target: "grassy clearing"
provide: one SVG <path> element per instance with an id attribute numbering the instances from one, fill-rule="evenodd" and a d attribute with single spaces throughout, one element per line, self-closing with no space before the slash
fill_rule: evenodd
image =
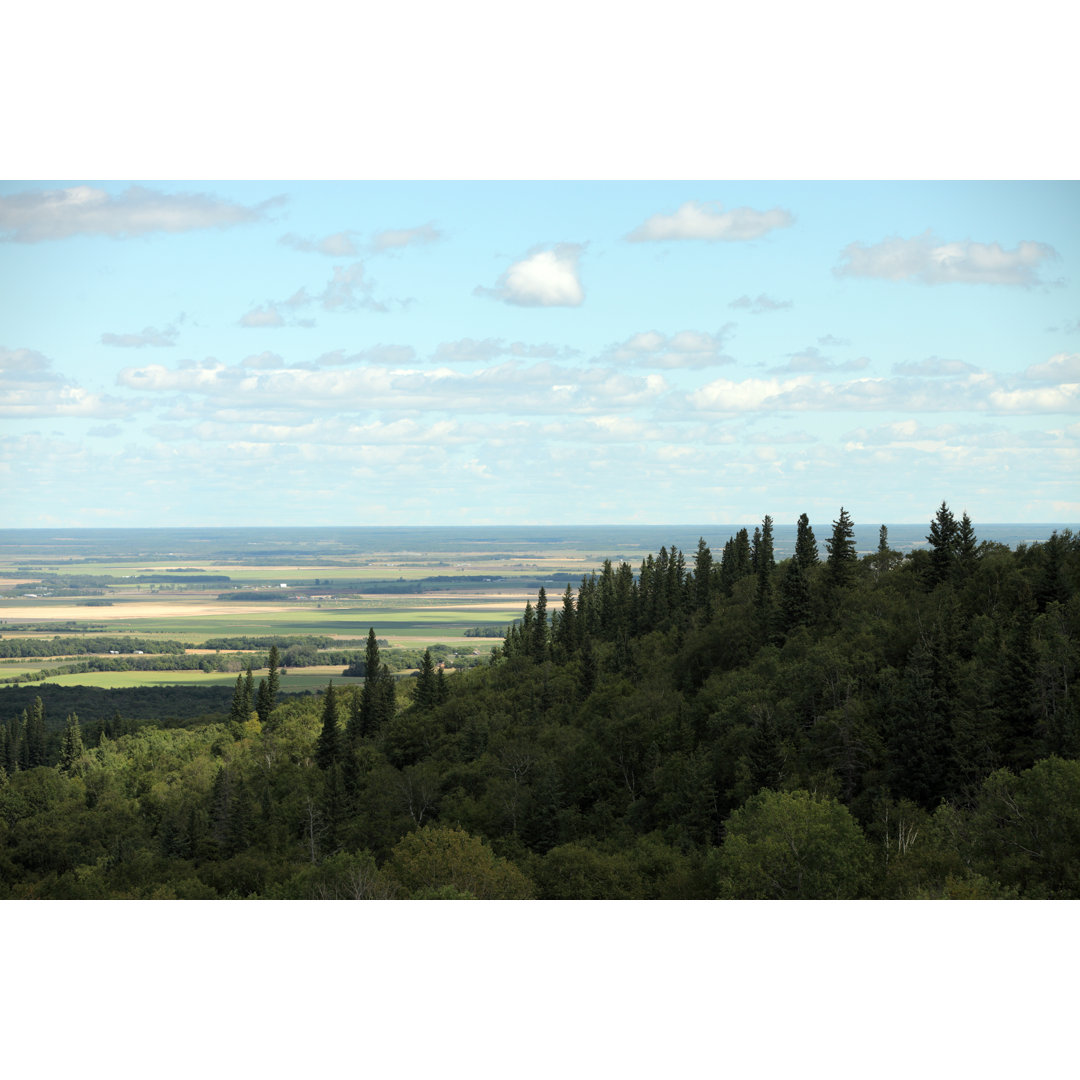
<path id="1" fill-rule="evenodd" d="M 87 686 L 109 688 L 182 685 L 212 686 L 235 686 L 237 676 L 233 674 L 205 673 L 198 671 L 174 671 L 133 672 L 95 672 L 57 676 L 46 681 L 54 684 L 68 686 Z M 346 678 L 341 675 L 342 667 L 336 666 L 326 671 L 319 668 L 290 671 L 281 679 L 280 688 L 283 693 L 325 690 L 331 678 L 336 688 L 363 684 L 363 678 Z"/>

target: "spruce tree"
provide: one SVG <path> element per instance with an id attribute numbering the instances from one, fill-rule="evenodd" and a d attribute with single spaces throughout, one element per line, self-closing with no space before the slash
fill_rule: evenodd
<path id="1" fill-rule="evenodd" d="M 535 615 L 536 620 L 531 645 L 531 652 L 534 660 L 539 663 L 543 661 L 547 654 L 547 637 L 548 631 L 546 609 L 547 605 L 545 588 L 541 586 L 538 593 Z"/>
<path id="2" fill-rule="evenodd" d="M 573 592 L 568 582 L 563 597 L 561 614 L 555 640 L 563 659 L 572 654 L 576 647 L 577 623 Z"/>
<path id="3" fill-rule="evenodd" d="M 833 534 L 826 544 L 828 555 L 826 566 L 831 583 L 836 586 L 843 586 L 849 583 L 857 560 L 857 556 L 853 536 L 854 528 L 852 520 L 843 507 L 841 507 L 839 518 L 833 522 Z"/>
<path id="4" fill-rule="evenodd" d="M 971 519 L 965 509 L 958 529 L 956 543 L 956 554 L 961 575 L 965 577 L 969 576 L 972 572 L 978 559 L 977 540 Z"/>
<path id="5" fill-rule="evenodd" d="M 27 747 L 29 767 L 34 767 L 46 764 L 46 744 L 45 711 L 41 697 L 36 697 L 29 713 L 27 729 Z"/>
<path id="6" fill-rule="evenodd" d="M 59 771 L 69 775 L 74 772 L 83 752 L 83 744 L 79 722 L 77 714 L 73 713 L 67 717 L 64 732 L 61 741 L 58 765 Z"/>
<path id="7" fill-rule="evenodd" d="M 325 693 L 322 716 L 322 727 L 316 743 L 316 764 L 324 771 L 330 769 L 339 758 L 341 750 L 335 693 L 331 680 Z"/>
<path id="8" fill-rule="evenodd" d="M 932 588 L 951 579 L 956 561 L 956 544 L 958 536 L 958 528 L 954 518 L 945 501 L 943 501 L 930 525 L 930 531 L 926 538 L 931 546 L 929 569 L 929 582 Z"/>
<path id="9" fill-rule="evenodd" d="M 813 530 L 809 523 L 807 514 L 803 513 L 798 519 L 795 552 L 795 557 L 804 571 L 820 561 L 817 543 Z"/>
<path id="10" fill-rule="evenodd" d="M 379 648 L 373 627 L 371 627 L 367 638 L 365 654 L 365 674 L 361 700 L 359 721 L 356 731 L 356 736 L 363 737 L 373 734 L 377 726 L 377 703 L 378 685 L 381 667 Z"/>
<path id="11" fill-rule="evenodd" d="M 434 664 L 430 653 L 430 649 L 426 649 L 422 659 L 413 700 L 420 709 L 431 709 L 437 702 L 437 695 L 435 671 Z"/>
<path id="12" fill-rule="evenodd" d="M 694 588 L 694 606 L 707 617 L 711 615 L 711 593 L 712 559 L 711 551 L 702 536 L 699 541 L 695 562 L 693 578 Z"/>

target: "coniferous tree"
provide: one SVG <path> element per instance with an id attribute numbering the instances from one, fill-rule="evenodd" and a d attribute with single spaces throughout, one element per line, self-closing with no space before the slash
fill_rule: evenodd
<path id="1" fill-rule="evenodd" d="M 803 513 L 798 519 L 795 552 L 795 557 L 804 571 L 820 561 L 817 543 L 813 530 L 809 523 L 807 514 Z"/>
<path id="2" fill-rule="evenodd" d="M 576 615 L 573 592 L 568 582 L 563 595 L 561 614 L 555 636 L 555 643 L 558 648 L 562 659 L 568 657 L 575 651 L 577 634 Z"/>
<path id="3" fill-rule="evenodd" d="M 956 555 L 962 576 L 967 577 L 974 571 L 978 557 L 977 540 L 971 519 L 965 509 L 958 529 L 956 543 Z"/>
<path id="4" fill-rule="evenodd" d="M 255 696 L 254 679 L 250 660 L 246 666 L 244 676 L 243 704 L 244 710 L 244 720 L 249 719 L 251 713 L 255 708 Z"/>
<path id="5" fill-rule="evenodd" d="M 367 638 L 365 654 L 365 676 L 361 699 L 359 722 L 355 732 L 356 737 L 363 737 L 373 734 L 377 727 L 378 691 L 381 668 L 379 648 L 373 627 L 371 627 Z"/>
<path id="6" fill-rule="evenodd" d="M 538 593 L 537 603 L 535 613 L 535 623 L 531 645 L 531 653 L 534 660 L 539 663 L 545 659 L 547 651 L 547 638 L 548 632 L 546 608 L 547 604 L 545 588 L 541 586 Z"/>
<path id="7" fill-rule="evenodd" d="M 229 722 L 232 729 L 234 738 L 240 738 L 241 734 L 240 726 L 248 720 L 251 711 L 245 708 L 245 696 L 244 675 L 238 675 L 235 686 L 229 717 Z"/>
<path id="8" fill-rule="evenodd" d="M 421 709 L 429 709 L 437 705 L 437 694 L 435 668 L 429 649 L 425 649 L 418 675 L 413 701 Z"/>
<path id="9" fill-rule="evenodd" d="M 943 501 L 930 525 L 930 531 L 926 538 L 931 546 L 929 569 L 929 582 L 931 587 L 942 584 L 952 578 L 956 557 L 956 547 L 958 528 L 954 518 L 945 501 Z"/>
<path id="10" fill-rule="evenodd" d="M 341 744 L 335 694 L 331 679 L 324 697 L 321 730 L 317 740 L 315 757 L 316 763 L 324 772 L 332 768 L 341 756 Z"/>
<path id="11" fill-rule="evenodd" d="M 694 588 L 694 606 L 707 617 L 711 616 L 712 604 L 711 584 L 712 572 L 712 558 L 711 551 L 702 536 L 699 541 L 695 562 L 693 578 Z"/>
<path id="12" fill-rule="evenodd" d="M 67 717 L 64 732 L 61 741 L 58 765 L 59 771 L 69 775 L 74 771 L 83 753 L 83 744 L 79 722 L 77 714 L 73 713 Z"/>
<path id="13" fill-rule="evenodd" d="M 854 529 L 853 523 L 845 509 L 841 506 L 839 518 L 833 522 L 833 532 L 831 537 L 826 543 L 828 554 L 826 567 L 831 583 L 836 586 L 843 586 L 849 583 L 857 560 L 857 556 L 853 537 Z"/>
<path id="14" fill-rule="evenodd" d="M 781 619 L 784 632 L 789 633 L 797 627 L 808 625 L 811 620 L 811 597 L 809 584 L 801 562 L 796 558 L 792 558 L 788 563 L 781 579 L 780 590 L 780 603 Z"/>
<path id="15" fill-rule="evenodd" d="M 41 697 L 36 697 L 29 713 L 27 729 L 28 768 L 46 764 L 46 752 L 45 710 Z"/>
<path id="16" fill-rule="evenodd" d="M 381 667 L 379 683 L 377 688 L 375 720 L 375 731 L 379 730 L 394 718 L 396 711 L 396 681 L 385 662 Z"/>

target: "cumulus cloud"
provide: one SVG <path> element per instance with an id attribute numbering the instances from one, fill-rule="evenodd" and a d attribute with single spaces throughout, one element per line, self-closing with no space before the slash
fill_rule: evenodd
<path id="1" fill-rule="evenodd" d="M 1024 373 L 1024 378 L 1035 381 L 1059 383 L 1080 382 L 1080 353 L 1067 354 L 1059 353 L 1050 358 L 1046 363 L 1029 366 Z"/>
<path id="2" fill-rule="evenodd" d="M 0 346 L 0 416 L 11 418 L 85 417 L 108 418 L 126 416 L 139 407 L 140 402 L 128 402 L 90 392 L 52 371 L 52 361 L 39 352 L 26 349 L 10 350 Z"/>
<path id="3" fill-rule="evenodd" d="M 286 324 L 273 303 L 269 303 L 257 307 L 246 313 L 240 318 L 240 325 L 249 328 L 263 328 L 280 327 Z"/>
<path id="4" fill-rule="evenodd" d="M 734 323 L 728 323 L 714 333 L 685 330 L 669 336 L 654 330 L 636 333 L 624 341 L 610 347 L 596 360 L 600 363 L 671 369 L 681 368 L 696 369 L 733 363 L 733 358 L 724 352 L 724 345 L 734 329 Z"/>
<path id="5" fill-rule="evenodd" d="M 427 244 L 435 242 L 441 239 L 444 233 L 432 226 L 431 222 L 417 227 L 402 229 L 389 229 L 378 232 L 373 236 L 372 245 L 375 251 L 381 252 L 413 245 Z"/>
<path id="6" fill-rule="evenodd" d="M 247 356 L 241 362 L 241 367 L 258 370 L 273 370 L 285 367 L 285 362 L 281 356 L 268 350 L 261 353 Z"/>
<path id="7" fill-rule="evenodd" d="M 284 235 L 279 239 L 279 243 L 302 252 L 311 252 L 336 257 L 351 256 L 359 254 L 352 238 L 358 234 L 350 230 L 344 230 L 324 237 L 317 240 L 301 237 L 291 233 Z"/>
<path id="8" fill-rule="evenodd" d="M 968 241 L 943 242 L 929 230 L 914 238 L 891 237 L 870 246 L 855 241 L 843 249 L 838 266 L 833 271 L 838 276 L 881 278 L 894 281 L 911 280 L 927 284 L 960 283 L 1017 285 L 1029 287 L 1041 283 L 1037 273 L 1043 263 L 1057 257 L 1057 252 L 1048 244 L 1031 241 L 1022 241 L 1013 250 L 1006 250 L 1000 244 Z"/>
<path id="9" fill-rule="evenodd" d="M 577 350 L 548 343 L 528 344 L 519 341 L 507 343 L 504 339 L 488 338 L 480 340 L 469 338 L 464 338 L 454 341 L 440 342 L 430 359 L 435 363 L 458 363 L 489 362 L 501 356 L 530 359 L 543 359 L 566 358 L 577 354 Z"/>
<path id="10" fill-rule="evenodd" d="M 333 366 L 338 365 L 374 364 L 390 367 L 406 366 L 414 361 L 416 357 L 415 351 L 411 346 L 401 345 L 387 345 L 379 344 L 364 350 L 349 354 L 343 349 L 334 350 L 320 355 L 316 360 L 316 364 Z"/>
<path id="11" fill-rule="evenodd" d="M 562 242 L 549 249 L 538 250 L 512 265 L 500 276 L 494 288 L 476 287 L 473 294 L 500 300 L 512 305 L 529 307 L 544 306 L 578 306 L 583 302 L 584 292 L 578 276 L 578 265 L 584 245 Z"/>
<path id="12" fill-rule="evenodd" d="M 169 194 L 134 185 L 117 195 L 89 186 L 22 192 L 0 197 L 0 240 L 29 243 L 81 235 L 103 235 L 122 238 L 161 232 L 176 233 L 209 228 L 224 228 L 265 219 L 270 209 L 284 201 L 283 195 L 249 208 L 208 194 L 194 193 Z"/>
<path id="13" fill-rule="evenodd" d="M 808 346 L 797 352 L 788 354 L 787 363 L 769 370 L 777 372 L 818 372 L 863 370 L 869 365 L 868 357 L 860 357 L 840 363 L 834 361 L 815 346 Z"/>
<path id="14" fill-rule="evenodd" d="M 362 412 L 379 409 L 412 414 L 418 411 L 485 414 L 585 414 L 648 405 L 670 390 L 660 374 L 633 376 L 612 369 L 574 368 L 545 361 L 528 365 L 516 360 L 466 373 L 443 368 L 421 370 L 370 365 L 347 368 L 302 368 L 295 365 L 281 370 L 253 370 L 239 366 L 229 367 L 210 357 L 203 362 L 182 364 L 172 369 L 157 364 L 122 370 L 116 378 L 120 385 L 146 393 L 191 394 L 239 410 L 276 410 L 296 413 L 305 410 Z"/>
<path id="15" fill-rule="evenodd" d="M 792 300 L 775 300 L 764 294 L 759 294 L 754 300 L 745 294 L 730 302 L 728 306 L 734 309 L 746 309 L 752 314 L 756 314 L 793 308 Z"/>
<path id="16" fill-rule="evenodd" d="M 175 326 L 170 325 L 160 332 L 153 327 L 146 327 L 139 333 L 127 333 L 123 334 L 103 333 L 100 339 L 101 344 L 109 346 L 138 348 L 147 347 L 174 347 L 178 332 Z"/>
<path id="17" fill-rule="evenodd" d="M 828 334 L 818 338 L 818 344 L 824 347 L 844 347 L 852 345 L 850 340 Z"/>
<path id="18" fill-rule="evenodd" d="M 655 214 L 625 237 L 630 241 L 663 241 L 685 239 L 700 239 L 712 241 L 746 241 L 758 238 L 773 230 L 790 226 L 795 221 L 788 211 L 777 208 L 762 212 L 743 206 L 726 212 L 719 202 L 688 201 L 671 214 Z"/>
<path id="19" fill-rule="evenodd" d="M 896 375 L 915 377 L 929 377 L 960 376 L 976 372 L 978 368 L 966 362 L 956 359 L 945 359 L 933 356 L 920 361 L 907 361 L 899 363 L 893 365 L 893 371 Z"/>
<path id="20" fill-rule="evenodd" d="M 389 310 L 386 304 L 373 298 L 374 281 L 365 277 L 363 264 L 358 261 L 347 266 L 334 266 L 333 276 L 317 299 L 324 310 L 334 312 L 348 312 L 365 309 L 381 312 L 385 312 Z"/>

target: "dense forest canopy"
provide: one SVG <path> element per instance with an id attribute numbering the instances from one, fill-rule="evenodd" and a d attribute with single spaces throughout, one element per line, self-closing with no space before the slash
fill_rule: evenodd
<path id="1" fill-rule="evenodd" d="M 905 556 L 891 549 L 885 526 L 873 554 L 857 555 L 851 517 L 842 507 L 828 536 L 817 537 L 803 514 L 793 556 L 776 561 L 771 517 L 730 537 L 717 554 L 702 539 L 693 553 L 665 546 L 637 566 L 609 561 L 558 597 L 540 591 L 479 668 L 448 676 L 432 651 L 419 658 L 418 676 L 395 683 L 373 628 L 352 669 L 364 685 L 285 699 L 276 680 L 278 646 L 266 657 L 270 676 L 257 682 L 240 673 L 227 706 L 188 722 L 126 726 L 119 717 L 50 716 L 36 698 L 0 718 L 0 897 L 59 898 L 1080 898 L 1080 705 L 1075 687 L 1080 661 L 1080 540 L 1068 531 L 1016 549 L 978 539 L 973 523 L 942 503 L 928 525 L 928 546 Z"/>

